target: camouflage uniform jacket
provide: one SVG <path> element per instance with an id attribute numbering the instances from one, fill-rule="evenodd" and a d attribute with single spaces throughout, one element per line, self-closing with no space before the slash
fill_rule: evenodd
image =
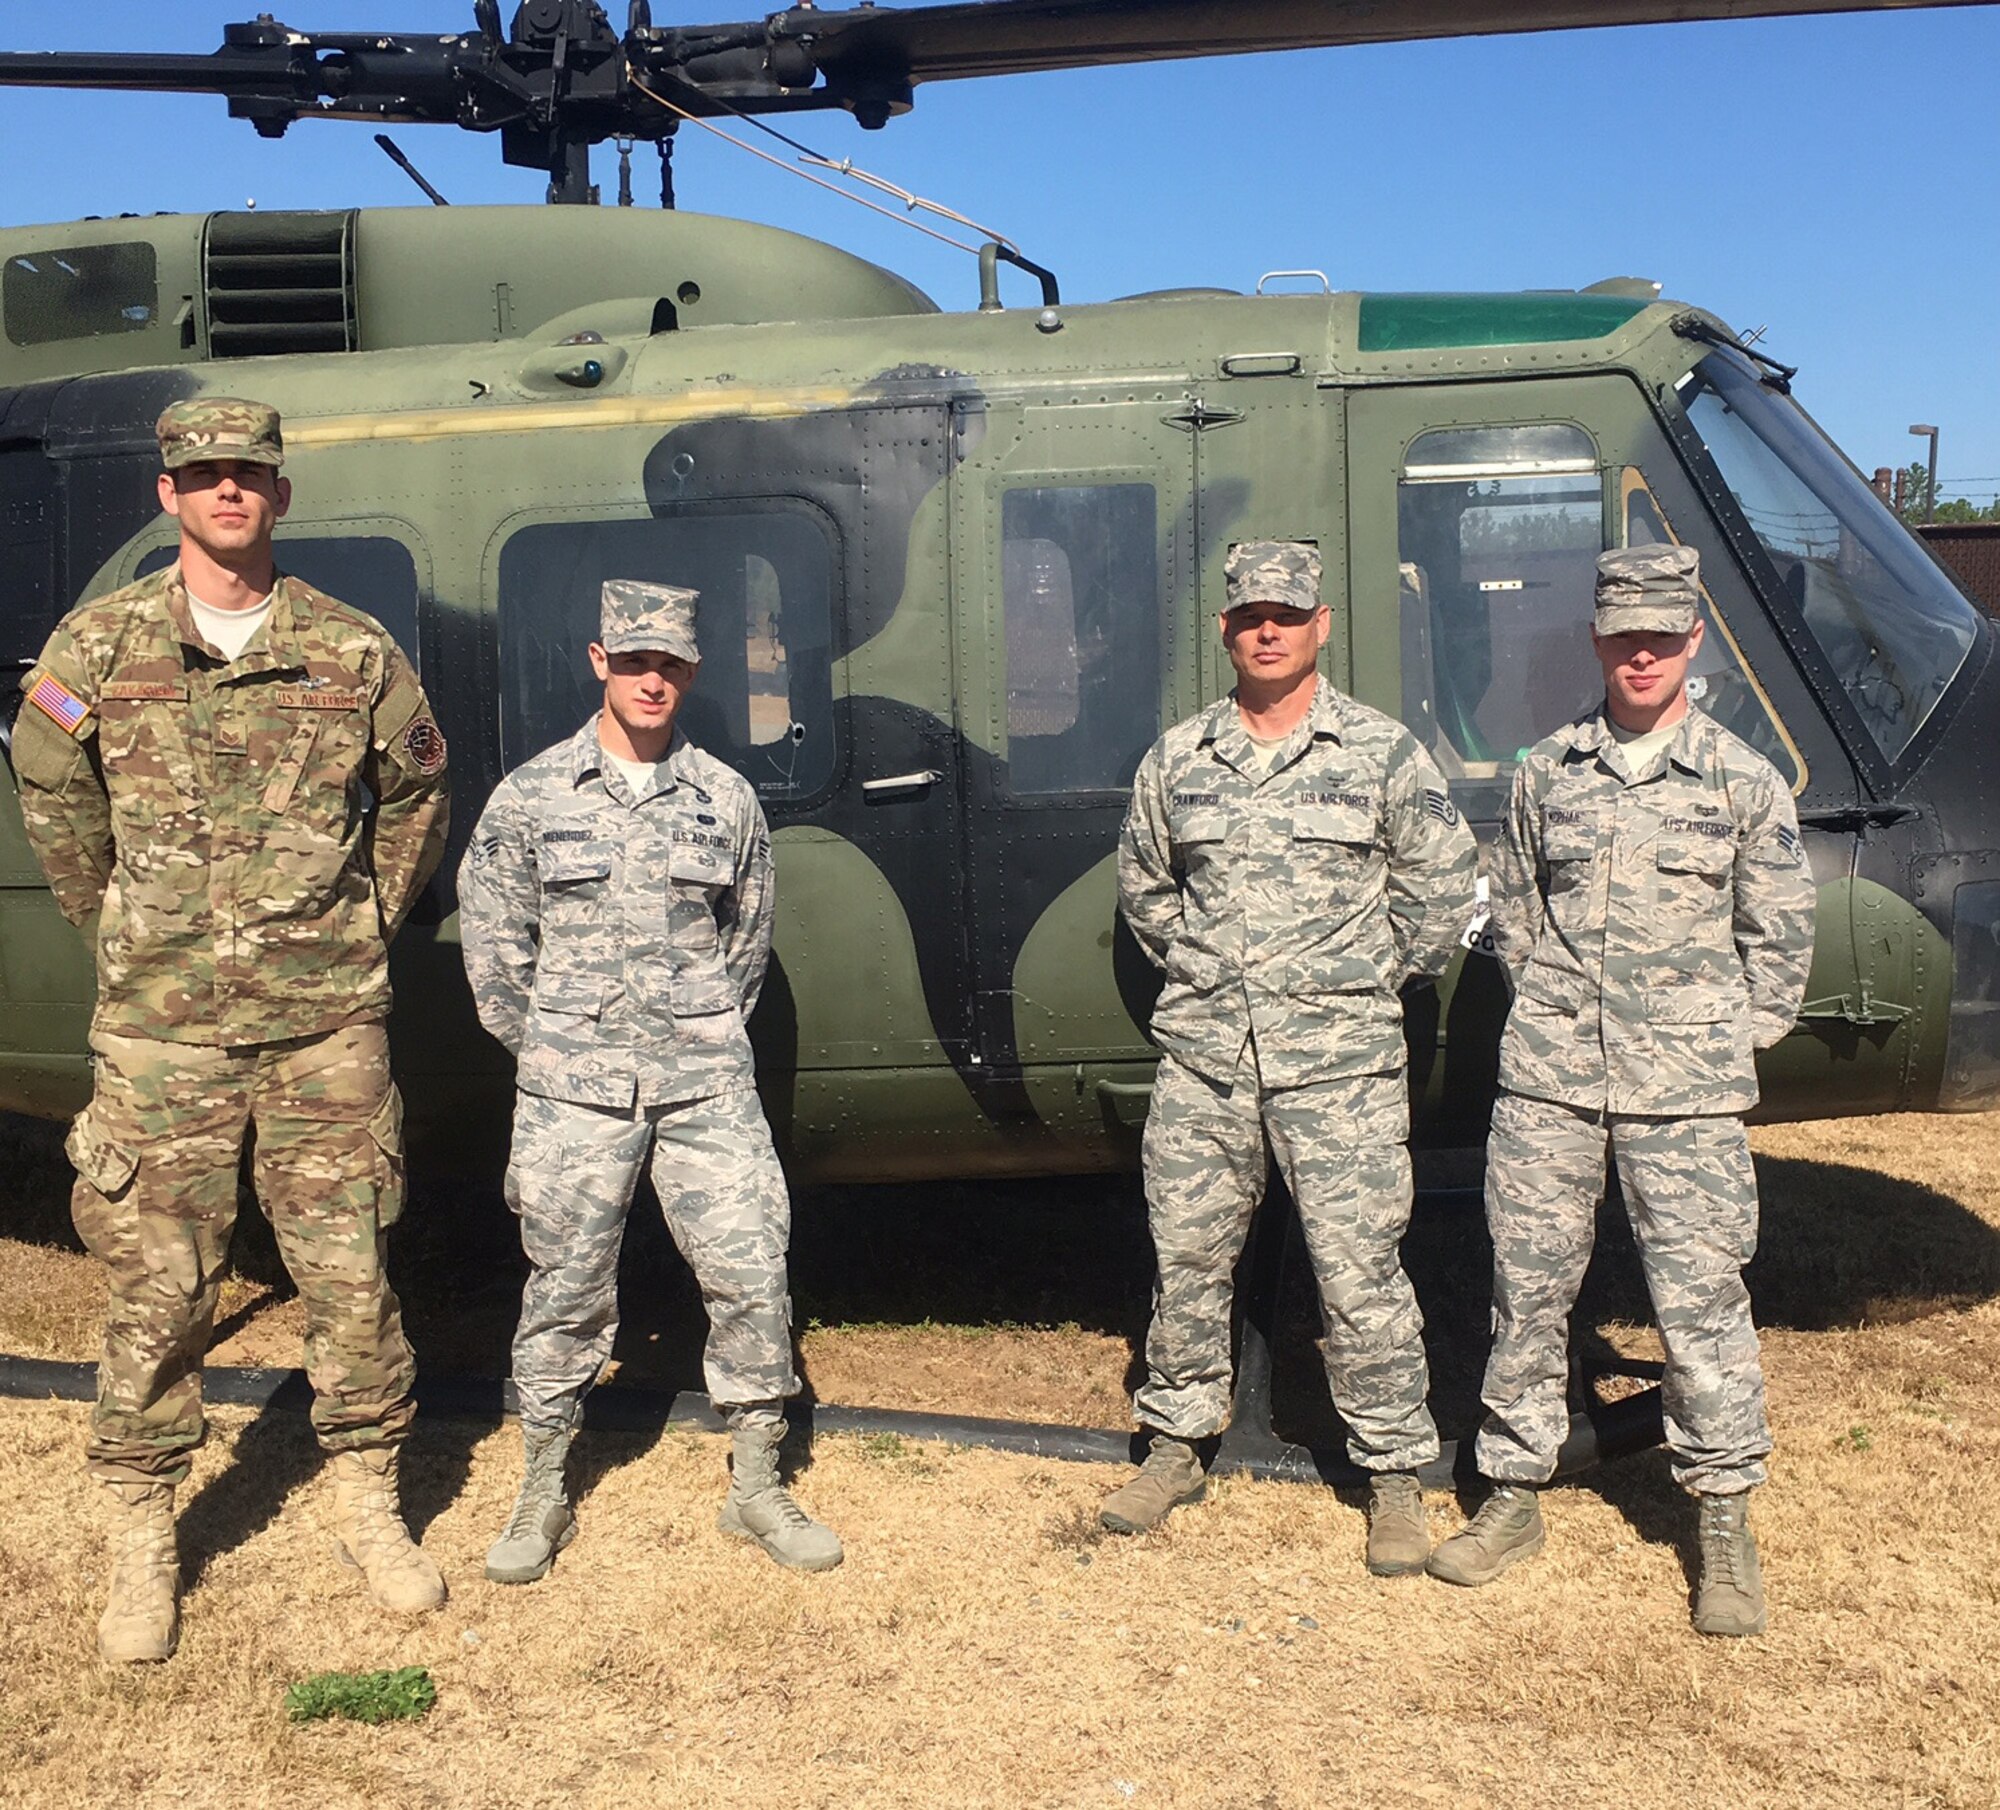
<path id="1" fill-rule="evenodd" d="M 95 1031 L 209 1045 L 245 1047 L 385 1018 L 391 1006 L 386 944 L 441 858 L 449 813 L 444 744 L 414 672 L 388 632 L 369 616 L 280 574 L 264 628 L 234 661 L 226 661 L 194 628 L 178 564 L 69 612 L 28 674 L 12 748 L 26 830 L 65 917 L 95 939 L 98 988 Z"/>
<path id="2" fill-rule="evenodd" d="M 677 735 L 649 790 L 637 797 L 603 757 L 595 719 L 574 736 L 516 769 L 497 788 L 478 824 L 459 882 L 464 957 L 481 1021 L 517 1058 L 517 1084 L 529 1094 L 617 1108 L 692 1101 L 752 1083 L 755 1069 L 745 1027 L 767 966 L 774 916 L 773 866 L 768 828 L 752 788 L 738 773 Z"/>
<path id="3" fill-rule="evenodd" d="M 1474 909 L 1476 847 L 1431 759 L 1403 726 L 1320 682 L 1312 707 L 1269 772 L 1241 723 L 1233 695 L 1174 727 L 1142 759 L 1121 840 L 1118 868 L 1121 910 L 1142 947 L 1167 978 L 1152 1019 L 1154 1041 L 1183 1064 L 1215 1079 L 1228 1079 L 1252 1037 L 1264 1086 L 1274 1088 L 1401 1069 L 1406 1062 L 1399 989 L 1407 979 L 1444 970 Z"/>
<path id="4" fill-rule="evenodd" d="M 1492 877 L 1492 928 L 1498 952 L 1516 978 L 1516 998 L 1502 1041 L 1500 1082 L 1508 1091 L 1590 1110 L 1661 1116 L 1741 1113 L 1758 1099 L 1752 1050 L 1773 1045 L 1791 1028 L 1803 996 L 1813 945 L 1815 889 L 1801 849 L 1794 800 L 1769 762 L 1692 705 L 1672 742 L 1639 774 L 1632 774 L 1599 709 L 1538 743 L 1517 771 Z"/>

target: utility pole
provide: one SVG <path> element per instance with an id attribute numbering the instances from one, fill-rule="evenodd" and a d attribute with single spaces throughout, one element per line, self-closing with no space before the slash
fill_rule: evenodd
<path id="1" fill-rule="evenodd" d="M 1924 503 L 1924 522 L 1929 523 L 1935 520 L 1937 482 L 1939 429 L 1936 425 L 1914 424 L 1907 429 L 1912 436 L 1927 437 L 1929 443 L 1927 488 Z"/>

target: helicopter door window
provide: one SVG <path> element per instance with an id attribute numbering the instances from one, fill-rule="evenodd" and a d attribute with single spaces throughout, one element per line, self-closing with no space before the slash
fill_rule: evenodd
<path id="1" fill-rule="evenodd" d="M 281 528 L 275 540 L 275 559 L 280 570 L 374 617 L 388 630 L 414 667 L 421 664 L 418 616 L 420 587 L 416 561 L 402 541 L 383 535 L 333 535 Z M 172 564 L 178 556 L 177 542 L 148 551 L 137 563 L 133 576 L 141 579 Z"/>
<path id="2" fill-rule="evenodd" d="M 1600 687 L 1581 635 L 1590 618 L 1597 555 L 1605 546 L 1603 484 L 1596 447 L 1581 429 L 1563 423 L 1436 430 L 1422 435 L 1410 447 L 1399 488 L 1399 589 L 1403 616 L 1404 718 L 1429 744 L 1472 817 L 1497 819 L 1512 767 L 1535 741 L 1590 706 Z"/>
<path id="3" fill-rule="evenodd" d="M 1781 726 L 1769 698 L 1746 661 L 1733 633 L 1718 613 L 1707 580 L 1715 568 L 1705 562 L 1702 611 L 1706 632 L 1689 670 L 1688 695 L 1701 709 L 1770 760 L 1794 790 L 1799 789 L 1804 769 L 1802 757 Z M 1625 545 L 1633 547 L 1680 542 L 1639 468 L 1626 466 L 1620 480 Z"/>
<path id="4" fill-rule="evenodd" d="M 1772 566 L 1779 584 L 1827 658 L 1867 731 L 1891 763 L 1902 755 L 1961 669 L 1978 633 L 1980 615 L 1794 402 L 1762 382 L 1745 361 L 1719 350 L 1706 358 L 1682 388 L 1683 407 Z"/>
<path id="5" fill-rule="evenodd" d="M 695 627 L 702 654 L 700 683 L 685 701 L 680 719 L 690 740 L 741 771 L 767 800 L 790 801 L 820 793 L 834 777 L 831 609 L 836 569 L 835 541 L 822 516 L 805 504 L 776 503 L 644 518 L 540 521 L 518 528 L 504 541 L 498 566 L 503 749 L 510 766 L 571 735 L 596 710 L 601 693 L 586 652 L 599 633 L 602 581 L 619 577 L 691 587 L 700 592 Z"/>
<path id="6" fill-rule="evenodd" d="M 0 274 L 0 309 L 8 339 L 17 346 L 33 346 L 62 340 L 146 330 L 158 319 L 157 263 L 154 247 L 142 241 L 78 246 L 21 254 L 7 260 Z"/>
<path id="7" fill-rule="evenodd" d="M 1151 484 L 1021 487 L 1005 492 L 1002 507 L 1002 588 L 1005 644 L 1009 789 L 1014 795 L 1116 791 L 1129 785 L 1140 758 L 1159 732 L 1160 605 L 1157 569 L 1156 496 Z"/>

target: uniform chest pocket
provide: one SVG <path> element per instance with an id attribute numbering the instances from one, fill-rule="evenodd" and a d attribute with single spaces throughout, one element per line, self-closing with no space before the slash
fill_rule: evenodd
<path id="1" fill-rule="evenodd" d="M 670 880 L 680 885 L 713 888 L 727 886 L 733 876 L 733 863 L 729 850 L 690 840 L 677 839 L 670 847 L 668 870 Z"/>
<path id="2" fill-rule="evenodd" d="M 1355 853 L 1374 846 L 1377 836 L 1376 818 L 1372 810 L 1350 805 L 1298 807 L 1293 813 L 1292 838 L 1298 843 L 1347 845 Z"/>
<path id="3" fill-rule="evenodd" d="M 1552 865 L 1590 861 L 1596 853 L 1600 837 L 1599 823 L 1595 817 L 1544 815 L 1542 841 L 1545 858 Z"/>
<path id="4" fill-rule="evenodd" d="M 1178 847 L 1219 844 L 1226 839 L 1230 826 L 1230 814 L 1214 807 L 1188 808 L 1173 813 L 1169 819 L 1173 842 Z"/>
<path id="5" fill-rule="evenodd" d="M 606 881 L 612 873 L 613 853 L 609 843 L 587 843 L 544 845 L 537 860 L 542 886 L 561 895 L 568 895 L 593 883 Z"/>
<path id="6" fill-rule="evenodd" d="M 105 687 L 99 707 L 99 737 L 114 807 L 134 805 L 141 796 L 160 809 L 187 810 L 198 795 L 185 720 L 189 708 L 187 687 L 115 682 Z"/>
<path id="7" fill-rule="evenodd" d="M 1656 843 L 1656 865 L 1661 874 L 1675 877 L 1685 886 L 1698 884 L 1719 890 L 1733 871 L 1736 849 L 1731 836 L 1678 835 L 1663 830 Z"/>

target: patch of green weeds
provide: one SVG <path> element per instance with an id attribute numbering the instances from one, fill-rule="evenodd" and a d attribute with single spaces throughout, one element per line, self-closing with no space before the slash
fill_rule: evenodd
<path id="1" fill-rule="evenodd" d="M 1866 1453 L 1872 1449 L 1873 1436 L 1870 1428 L 1864 1424 L 1855 1424 L 1850 1427 L 1845 1435 L 1836 1443 L 1856 1453 Z"/>
<path id="2" fill-rule="evenodd" d="M 374 1725 L 393 1720 L 421 1720 L 436 1701 L 436 1690 L 426 1667 L 410 1666 L 397 1669 L 358 1673 L 332 1671 L 315 1674 L 288 1687 L 284 1701 L 287 1717 L 296 1722 L 338 1718 Z"/>

